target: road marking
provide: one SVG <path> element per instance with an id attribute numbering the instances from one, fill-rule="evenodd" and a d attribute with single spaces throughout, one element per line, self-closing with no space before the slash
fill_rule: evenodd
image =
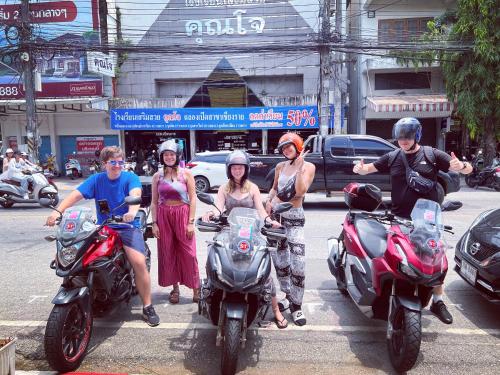
<path id="1" fill-rule="evenodd" d="M 94 327 L 110 328 L 114 329 L 118 328 L 137 329 L 178 330 L 194 329 L 209 330 L 215 330 L 216 327 L 208 323 L 181 322 L 163 323 L 155 327 L 149 327 L 143 322 L 122 322 L 94 321 Z M 372 326 L 346 326 L 324 325 L 308 325 L 300 327 L 293 325 L 289 325 L 287 329 L 282 332 L 291 331 L 331 332 L 349 333 L 362 332 L 386 332 L 385 326 L 376 327 Z M 434 333 L 456 335 L 467 335 L 465 336 L 478 335 L 482 336 L 489 335 L 500 335 L 500 329 L 478 329 L 460 328 L 434 329 L 424 328 L 423 333 Z M 0 327 L 19 327 L 23 328 L 40 327 L 45 327 L 48 321 L 14 321 L 0 320 Z M 272 325 L 265 328 L 259 328 L 256 326 L 249 328 L 254 331 L 261 330 L 279 330 L 276 326 Z"/>
<path id="2" fill-rule="evenodd" d="M 30 295 L 31 299 L 28 302 L 28 304 L 30 304 L 34 302 L 35 300 L 40 299 L 46 298 L 49 296 L 41 295 Z"/>

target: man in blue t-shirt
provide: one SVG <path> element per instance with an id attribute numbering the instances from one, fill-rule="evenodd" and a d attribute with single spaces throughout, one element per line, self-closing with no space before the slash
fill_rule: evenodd
<path id="1" fill-rule="evenodd" d="M 95 199 L 96 209 L 99 225 L 107 219 L 109 215 L 101 213 L 97 201 L 102 200 L 107 200 L 110 211 L 122 204 L 127 196 L 141 196 L 141 184 L 138 177 L 134 173 L 122 171 L 124 165 L 123 152 L 119 147 L 111 146 L 102 149 L 100 156 L 105 172 L 92 175 L 80 185 L 61 202 L 58 209 L 62 213 L 68 208 L 73 206 L 82 199 Z M 136 286 L 143 303 L 143 319 L 151 326 L 159 325 L 159 318 L 154 309 L 151 302 L 151 280 L 146 264 L 146 250 L 142 232 L 139 228 L 139 221 L 136 217 L 140 205 L 130 206 L 125 205 L 113 212 L 114 215 L 121 215 L 124 222 L 131 224 L 133 226 L 112 226 L 120 235 L 126 255 L 134 270 Z M 55 212 L 47 218 L 46 225 L 53 226 L 60 213 Z"/>

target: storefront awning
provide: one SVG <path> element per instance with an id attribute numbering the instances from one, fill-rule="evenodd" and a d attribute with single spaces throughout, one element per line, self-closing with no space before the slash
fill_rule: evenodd
<path id="1" fill-rule="evenodd" d="M 400 112 L 413 112 L 417 114 L 420 113 L 447 112 L 451 113 L 453 109 L 453 103 L 449 102 L 446 95 L 405 95 L 403 96 L 391 96 L 369 97 L 367 99 L 369 108 L 375 112 L 393 113 Z"/>
<path id="2" fill-rule="evenodd" d="M 43 113 L 52 112 L 76 111 L 81 112 L 85 110 L 108 110 L 108 97 L 82 97 L 80 98 L 44 98 L 36 99 L 37 112 Z M 0 101 L 0 115 L 19 114 L 26 111 L 26 103 L 25 99 L 4 99 Z"/>

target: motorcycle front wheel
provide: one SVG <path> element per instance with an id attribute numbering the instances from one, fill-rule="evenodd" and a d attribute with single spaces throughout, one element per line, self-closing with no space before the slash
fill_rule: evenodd
<path id="1" fill-rule="evenodd" d="M 465 181 L 468 187 L 474 188 L 476 186 L 478 181 L 477 180 L 475 177 L 468 175 L 465 176 Z"/>
<path id="2" fill-rule="evenodd" d="M 222 375 L 234 375 L 237 369 L 238 355 L 240 343 L 241 333 L 241 327 L 242 321 L 235 319 L 226 319 L 224 330 L 224 336 L 221 360 L 221 371 Z"/>
<path id="3" fill-rule="evenodd" d="M 85 357 L 90 341 L 92 330 L 93 317 L 91 312 L 84 312 L 82 308 L 76 301 L 67 305 L 58 305 L 54 306 L 48 320 L 45 332 L 45 340 L 44 344 L 47 360 L 50 366 L 55 370 L 59 372 L 69 372 L 78 368 Z"/>
<path id="4" fill-rule="evenodd" d="M 391 322 L 393 329 L 391 334 L 387 341 L 388 350 L 391 363 L 396 371 L 401 372 L 405 372 L 411 369 L 417 360 L 420 349 L 421 341 L 421 313 L 409 310 L 401 305 L 394 314 Z"/>

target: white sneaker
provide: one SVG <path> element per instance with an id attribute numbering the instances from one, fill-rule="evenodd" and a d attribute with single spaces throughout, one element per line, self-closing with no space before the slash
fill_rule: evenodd
<path id="1" fill-rule="evenodd" d="M 29 198 L 30 200 L 29 195 L 27 192 L 25 195 L 24 193 L 23 199 L 28 200 Z"/>

